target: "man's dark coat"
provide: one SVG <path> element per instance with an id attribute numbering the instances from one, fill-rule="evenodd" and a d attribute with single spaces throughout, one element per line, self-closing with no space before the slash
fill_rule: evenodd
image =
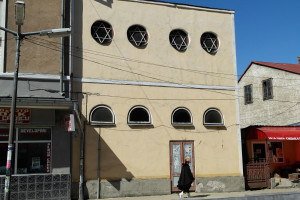
<path id="1" fill-rule="evenodd" d="M 182 167 L 180 176 L 177 187 L 181 190 L 184 191 L 188 192 L 190 187 L 191 187 L 192 182 L 193 184 L 194 179 L 193 175 L 188 164 L 183 164 Z"/>

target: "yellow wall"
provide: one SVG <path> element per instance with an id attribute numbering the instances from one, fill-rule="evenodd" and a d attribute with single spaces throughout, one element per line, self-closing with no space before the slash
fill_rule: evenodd
<path id="1" fill-rule="evenodd" d="M 83 100 L 82 113 L 89 114 L 92 108 L 96 105 L 104 104 L 110 106 L 114 112 L 116 117 L 116 127 L 104 127 L 86 126 L 85 173 L 86 179 L 96 179 L 97 175 L 98 144 L 98 140 L 101 139 L 101 177 L 106 179 L 112 179 L 133 177 L 138 178 L 165 178 L 170 176 L 169 145 L 169 140 L 194 140 L 196 176 L 223 176 L 240 175 L 237 129 L 236 118 L 232 113 L 237 112 L 233 106 L 235 100 L 227 100 L 211 101 L 210 98 L 213 94 L 214 98 L 220 98 L 224 96 L 207 90 L 199 92 L 195 90 L 163 88 L 155 87 L 120 86 L 84 84 L 83 89 L 95 94 L 97 91 L 101 91 L 100 96 L 94 95 L 90 95 Z M 136 105 L 143 105 L 150 111 L 152 118 L 153 128 L 131 127 L 127 126 L 127 115 L 130 109 Z M 187 107 L 192 112 L 194 128 L 190 130 L 180 129 L 175 129 L 171 124 L 171 113 L 178 107 Z M 218 130 L 218 128 L 205 128 L 203 125 L 203 115 L 206 110 L 211 107 L 218 108 L 224 115 L 226 130 Z M 229 94 L 233 94 L 233 92 L 225 92 Z M 130 90 L 132 95 L 128 96 Z M 84 117 L 88 120 L 88 115 Z M 189 102 L 188 99 L 194 99 Z M 147 95 L 148 100 L 145 99 Z"/>
<path id="2" fill-rule="evenodd" d="M 83 1 L 83 7 L 77 7 L 78 19 L 76 33 L 80 35 L 73 45 L 78 46 L 82 45 L 83 51 L 75 51 L 74 66 L 74 76 L 75 80 L 74 89 L 74 97 L 78 98 L 81 103 L 81 110 L 84 118 L 88 120 L 91 109 L 102 104 L 109 106 L 114 111 L 116 118 L 116 125 L 112 127 L 104 127 L 86 126 L 85 165 L 85 176 L 87 180 L 97 178 L 98 141 L 100 140 L 101 152 L 100 158 L 101 170 L 100 175 L 102 179 L 137 178 L 170 178 L 170 155 L 169 144 L 170 140 L 194 140 L 196 177 L 231 176 L 242 176 L 240 140 L 235 93 L 236 78 L 234 74 L 236 70 L 233 12 L 219 12 L 215 10 L 208 11 L 190 8 L 181 8 L 170 6 L 116 0 L 110 5 L 94 1 Z M 112 43 L 108 46 L 99 45 L 91 36 L 91 25 L 98 20 L 108 21 L 113 27 L 115 35 Z M 131 127 L 127 125 L 127 116 L 130 109 L 137 105 L 143 105 L 151 112 L 153 127 Z M 133 46 L 127 39 L 127 29 L 133 24 L 140 24 L 146 28 L 150 36 L 149 42 L 146 48 L 140 49 Z M 171 114 L 177 107 L 185 107 L 192 112 L 194 129 L 182 129 L 174 128 L 171 124 Z M 189 35 L 191 42 L 186 52 L 179 52 L 172 47 L 169 42 L 169 33 L 176 28 L 184 29 Z M 209 108 L 217 108 L 222 112 L 225 122 L 225 128 L 208 128 L 203 126 L 203 114 Z M 220 42 L 220 47 L 216 55 L 211 55 L 202 49 L 200 42 L 200 36 L 206 32 L 212 32 L 218 35 Z M 197 86 L 206 86 L 210 89 L 203 89 L 172 87 L 142 86 L 135 85 L 147 82 L 156 83 L 172 83 L 187 84 Z M 134 81 L 133 85 L 117 84 L 100 84 L 98 80 L 109 80 Z M 218 86 L 232 87 L 228 90 L 216 90 Z M 82 23 L 82 29 L 77 27 Z M 78 149 L 78 143 L 73 147 Z M 83 18 L 80 22 L 81 12 Z"/>

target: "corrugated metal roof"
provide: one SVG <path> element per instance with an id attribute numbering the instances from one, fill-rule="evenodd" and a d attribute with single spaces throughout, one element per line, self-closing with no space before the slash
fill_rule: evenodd
<path id="1" fill-rule="evenodd" d="M 295 64 L 279 63 L 263 62 L 256 61 L 252 61 L 248 66 L 244 72 L 241 76 L 238 81 L 240 81 L 244 75 L 251 66 L 252 64 L 256 64 L 261 66 L 268 67 L 272 68 L 289 72 L 297 74 L 300 74 L 300 64 Z"/>

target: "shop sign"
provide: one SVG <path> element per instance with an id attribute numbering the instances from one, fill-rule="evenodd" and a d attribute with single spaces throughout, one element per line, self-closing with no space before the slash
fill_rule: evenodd
<path id="1" fill-rule="evenodd" d="M 21 140 L 51 140 L 51 128 L 20 128 L 18 132 L 18 139 Z"/>
<path id="2" fill-rule="evenodd" d="M 70 115 L 65 115 L 65 121 L 64 119 L 65 123 L 65 131 L 70 132 L 71 132 L 75 131 L 75 127 L 74 114 L 68 114 Z"/>
<path id="3" fill-rule="evenodd" d="M 31 110 L 29 109 L 17 108 L 15 114 L 15 123 L 18 124 L 29 124 L 30 122 L 30 116 Z M 10 122 L 10 108 L 0 108 L 0 124 L 9 124 Z"/>
<path id="4" fill-rule="evenodd" d="M 8 141 L 9 135 L 9 129 L 0 129 L 0 141 Z"/>

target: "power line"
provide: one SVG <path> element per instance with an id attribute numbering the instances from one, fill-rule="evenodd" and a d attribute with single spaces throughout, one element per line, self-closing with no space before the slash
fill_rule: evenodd
<path id="1" fill-rule="evenodd" d="M 129 73 L 136 74 L 134 75 L 139 75 L 145 77 L 155 80 L 161 81 L 167 83 L 176 84 L 184 86 L 189 89 L 193 89 L 194 87 L 184 85 L 186 84 L 181 84 L 174 82 L 172 82 L 146 75 L 130 71 L 122 69 L 120 69 L 116 67 L 106 64 L 104 64 L 100 62 L 89 59 L 84 58 L 76 55 L 71 55 L 77 58 L 82 59 L 87 61 L 92 62 L 96 64 L 99 64 L 106 67 L 111 68 Z M 216 90 L 211 90 L 207 89 L 207 91 L 211 92 L 225 95 L 230 96 L 232 96 L 236 98 L 240 98 L 238 97 L 244 98 L 244 96 L 237 96 L 234 94 L 229 94 L 224 92 L 214 91 Z M 29 42 L 36 45 L 41 46 L 48 49 L 56 51 L 61 51 L 55 48 L 51 48 L 51 47 L 36 43 L 32 41 L 27 41 Z M 283 100 L 277 100 L 273 99 L 272 101 L 283 102 L 288 102 L 295 103 L 295 102 Z M 257 99 L 261 100 L 261 98 L 254 98 L 252 99 Z"/>

